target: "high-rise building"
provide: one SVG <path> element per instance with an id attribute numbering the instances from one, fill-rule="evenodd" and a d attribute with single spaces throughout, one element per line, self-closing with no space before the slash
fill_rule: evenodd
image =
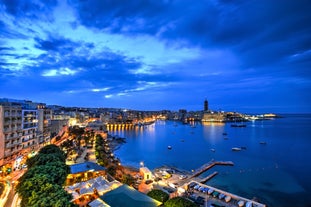
<path id="1" fill-rule="evenodd" d="M 208 111 L 208 102 L 205 98 L 204 105 L 204 111 Z"/>
<path id="2" fill-rule="evenodd" d="M 23 154 L 30 152 L 34 149 L 38 148 L 39 144 L 43 144 L 48 142 L 50 138 L 50 122 L 52 114 L 52 111 L 43 107 L 46 104 L 40 104 L 29 101 L 14 100 L 6 99 L 0 99 L 0 166 L 15 163 L 14 161 L 18 158 Z"/>
<path id="3" fill-rule="evenodd" d="M 14 157 L 16 157 L 22 148 L 22 133 L 23 135 L 22 126 L 22 110 L 21 106 L 9 103 L 5 103 L 1 104 L 0 102 L 0 157 L 0 166 L 7 163 L 5 161 Z"/>

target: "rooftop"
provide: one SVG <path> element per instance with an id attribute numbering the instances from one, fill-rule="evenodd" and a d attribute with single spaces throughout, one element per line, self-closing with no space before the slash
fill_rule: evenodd
<path id="1" fill-rule="evenodd" d="M 127 185 L 123 185 L 107 193 L 102 196 L 100 196 L 101 199 L 111 206 L 116 207 L 121 207 L 125 206 L 130 207 L 156 207 L 161 205 L 161 202 L 157 201 L 146 195 L 142 193 Z"/>

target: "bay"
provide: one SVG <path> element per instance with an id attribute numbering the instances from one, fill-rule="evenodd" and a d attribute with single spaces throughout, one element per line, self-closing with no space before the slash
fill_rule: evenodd
<path id="1" fill-rule="evenodd" d="M 130 130 L 110 131 L 111 134 L 126 138 L 127 143 L 114 152 L 120 158 L 123 165 L 130 165 L 138 168 L 141 161 L 150 169 L 167 165 L 190 171 L 197 168 L 213 159 L 220 161 L 233 161 L 235 166 L 218 166 L 207 171 L 206 175 L 215 171 L 220 172 L 217 176 L 210 180 L 207 184 L 239 195 L 251 199 L 255 197 L 261 202 L 271 206 L 311 206 L 311 180 L 309 176 L 311 172 L 311 165 L 309 160 L 311 156 L 311 115 L 282 115 L 285 117 L 278 119 L 248 122 L 246 127 L 237 128 L 231 127 L 229 123 L 224 124 L 196 122 L 191 125 L 185 125 L 179 122 L 169 121 L 158 121 L 151 125 Z M 246 147 L 240 151 L 232 151 L 232 147 Z M 263 141 L 267 144 L 259 144 Z M 168 149 L 169 145 L 173 149 Z"/>

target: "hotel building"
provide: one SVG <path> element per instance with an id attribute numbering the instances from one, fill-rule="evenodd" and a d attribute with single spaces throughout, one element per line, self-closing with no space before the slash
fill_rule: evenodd
<path id="1" fill-rule="evenodd" d="M 0 167 L 6 165 L 11 165 L 7 168 L 13 168 L 18 167 L 20 161 L 23 156 L 24 155 L 32 151 L 49 142 L 50 136 L 50 121 L 52 117 L 52 112 L 50 109 L 46 109 L 45 104 L 40 104 L 29 101 L 25 101 L 5 99 L 0 99 Z M 17 162 L 15 161 L 20 160 Z"/>

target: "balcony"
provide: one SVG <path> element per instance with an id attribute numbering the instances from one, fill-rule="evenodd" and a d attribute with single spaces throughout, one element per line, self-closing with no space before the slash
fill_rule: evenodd
<path id="1" fill-rule="evenodd" d="M 14 147 L 21 144 L 20 142 L 12 142 L 14 143 L 9 143 L 5 145 L 5 148 L 9 148 Z M 17 148 L 18 148 L 18 147 L 17 146 Z"/>
<path id="2" fill-rule="evenodd" d="M 14 136 L 6 136 L 5 139 L 6 141 L 11 140 L 17 139 L 21 138 L 17 135 L 12 135 Z"/>

